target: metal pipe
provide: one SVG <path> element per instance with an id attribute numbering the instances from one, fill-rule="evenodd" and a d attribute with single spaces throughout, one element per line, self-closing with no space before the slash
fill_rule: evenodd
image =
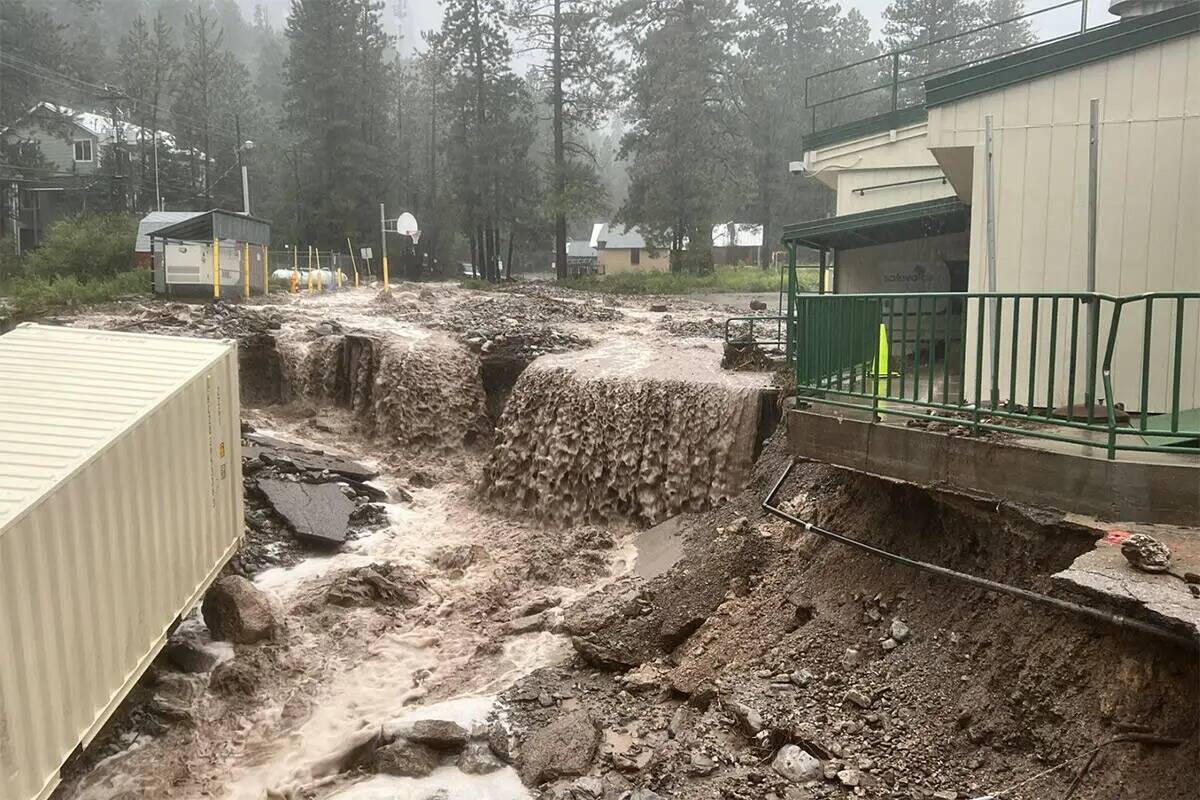
<path id="1" fill-rule="evenodd" d="M 795 516 L 774 505 L 775 497 L 798 462 L 793 458 L 761 504 L 762 509 L 768 513 L 827 539 L 859 549 L 889 561 L 954 580 L 983 590 L 1006 595 L 1059 610 L 1081 615 L 1122 629 L 1146 634 L 1192 650 L 1200 649 L 1200 643 L 1195 638 L 1178 634 L 1156 626 L 1117 614 L 1073 603 L 1039 593 L 902 556 L 823 528 Z"/>

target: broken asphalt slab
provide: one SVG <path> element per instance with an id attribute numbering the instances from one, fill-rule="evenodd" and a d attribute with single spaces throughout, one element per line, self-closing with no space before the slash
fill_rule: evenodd
<path id="1" fill-rule="evenodd" d="M 292 443 L 262 434 L 252 433 L 245 436 L 249 443 L 243 447 L 243 458 L 258 458 L 265 463 L 279 465 L 292 465 L 299 471 L 328 471 L 358 482 L 364 482 L 378 477 L 379 472 L 361 464 L 325 454 L 304 449 Z"/>
<path id="2" fill-rule="evenodd" d="M 1135 569 L 1122 554 L 1120 544 L 1122 531 L 1114 531 L 1098 541 L 1094 548 L 1075 559 L 1071 566 L 1051 576 L 1055 585 L 1086 597 L 1093 598 L 1130 616 L 1200 638 L 1200 599 L 1183 578 L 1183 574 L 1200 574 L 1200 532 L 1178 528 L 1139 526 L 1167 545 L 1172 553 L 1171 572 L 1149 573 Z"/>
<path id="3" fill-rule="evenodd" d="M 297 538 L 326 545 L 339 545 L 344 542 L 348 534 L 351 514 L 355 511 L 356 505 L 336 483 L 311 484 L 274 478 L 258 480 L 257 485 L 273 508 L 287 523 Z"/>

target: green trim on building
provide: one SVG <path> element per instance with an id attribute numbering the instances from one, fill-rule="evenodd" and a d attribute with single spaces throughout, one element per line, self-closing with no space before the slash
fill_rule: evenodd
<path id="1" fill-rule="evenodd" d="M 785 245 L 793 245 L 821 250 L 842 250 L 911 240 L 965 231 L 969 228 L 970 208 L 955 197 L 949 197 L 784 226 L 782 240 Z"/>
<path id="2" fill-rule="evenodd" d="M 1200 2 L 1194 2 L 1172 9 L 1111 24 L 1063 39 L 1054 41 L 928 80 L 925 84 L 926 107 L 933 107 L 1105 59 L 1184 35 L 1200 33 Z"/>
<path id="3" fill-rule="evenodd" d="M 924 122 L 927 118 L 927 110 L 922 106 L 912 106 L 866 118 L 831 128 L 802 135 L 802 150 L 810 151 L 873 134 L 880 133 Z"/>

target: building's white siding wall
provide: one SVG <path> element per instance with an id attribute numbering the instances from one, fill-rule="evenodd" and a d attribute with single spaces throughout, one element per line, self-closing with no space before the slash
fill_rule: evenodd
<path id="1" fill-rule="evenodd" d="M 954 196 L 954 189 L 946 180 L 940 168 L 934 165 L 921 167 L 869 169 L 846 171 L 840 175 L 837 188 L 837 212 L 839 216 Z M 924 181 L 919 183 L 908 183 L 904 185 L 889 185 L 908 181 Z"/>
<path id="2" fill-rule="evenodd" d="M 1084 291 L 1087 283 L 1088 127 L 1090 98 L 1099 98 L 1101 112 L 1097 255 L 1097 291 L 1125 295 L 1147 291 L 1200 290 L 1200 36 L 1188 36 L 931 109 L 929 123 L 930 148 L 974 146 L 970 274 L 972 291 L 986 290 L 986 187 L 982 149 L 986 114 L 993 116 L 996 212 L 997 290 L 1002 291 Z M 1113 373 L 1116 399 L 1130 408 L 1140 407 L 1141 336 L 1145 318 L 1139 306 L 1125 310 Z M 1154 308 L 1150 410 L 1166 410 L 1170 398 L 1166 367 L 1173 359 L 1169 338 L 1175 326 L 1174 310 L 1164 303 Z M 1200 404 L 1200 308 L 1192 308 L 1185 314 L 1186 345 L 1182 403 L 1184 409 Z M 1048 354 L 1049 310 L 1043 306 L 1039 315 L 1039 353 Z M 1024 324 L 1018 348 L 1018 363 L 1028 358 L 1032 336 Z M 1006 325 L 1000 375 L 1007 375 L 1011 332 Z M 1065 399 L 1065 374 L 1056 378 L 1056 401 Z M 1022 368 L 1017 398 L 1026 397 L 1029 382 Z M 1059 353 L 1070 345 L 1060 326 Z M 1040 395 L 1049 375 L 1037 375 Z M 975 329 L 973 317 L 968 323 L 968 335 Z"/>

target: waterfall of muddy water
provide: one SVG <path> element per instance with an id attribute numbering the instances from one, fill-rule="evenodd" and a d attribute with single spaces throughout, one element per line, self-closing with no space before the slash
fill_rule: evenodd
<path id="1" fill-rule="evenodd" d="M 519 378 L 496 429 L 495 445 L 485 473 L 485 489 L 491 498 L 518 506 L 547 521 L 563 524 L 628 520 L 650 525 L 681 512 L 703 511 L 737 494 L 744 486 L 752 468 L 765 375 L 721 372 L 719 351 L 713 344 L 617 339 L 590 350 L 538 359 Z"/>
<path id="2" fill-rule="evenodd" d="M 486 430 L 486 407 L 478 357 L 444 336 L 425 332 L 418 335 L 387 332 L 314 335 L 306 331 L 289 331 L 278 338 L 277 346 L 283 367 L 284 400 L 302 400 L 317 404 L 332 404 L 351 411 L 364 433 L 397 445 L 453 448 L 469 442 Z"/>

